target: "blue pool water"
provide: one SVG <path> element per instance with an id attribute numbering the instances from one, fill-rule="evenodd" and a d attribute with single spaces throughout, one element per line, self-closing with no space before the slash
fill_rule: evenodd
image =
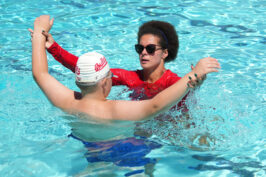
<path id="1" fill-rule="evenodd" d="M 266 176 L 266 142 L 265 115 L 266 109 L 265 78 L 266 58 L 265 53 L 266 35 L 266 1 L 254 0 L 239 1 L 229 0 L 190 0 L 166 1 L 106 0 L 49 0 L 43 1 L 1 0 L 0 5 L 0 108 L 0 176 L 46 176 L 134 176 L 141 175 L 161 177 L 192 176 L 202 177 L 211 176 Z M 211 56 L 219 59 L 222 67 L 221 72 L 210 75 L 198 91 L 187 99 L 191 120 L 158 118 L 136 124 L 129 122 L 96 122 L 80 120 L 65 114 L 50 104 L 33 80 L 31 72 L 31 42 L 27 28 L 32 28 L 34 19 L 41 14 L 50 14 L 55 20 L 51 33 L 60 45 L 77 56 L 83 53 L 93 50 L 103 53 L 109 60 L 111 67 L 121 67 L 125 69 L 139 69 L 138 57 L 134 50 L 138 27 L 143 23 L 150 20 L 164 20 L 173 24 L 179 34 L 180 46 L 178 57 L 174 62 L 167 64 L 167 68 L 182 76 L 190 70 L 190 63 L 195 64 L 200 58 Z M 50 73 L 69 88 L 78 90 L 74 83 L 73 74 L 59 64 L 49 55 Z M 114 87 L 109 99 L 129 99 L 124 87 Z M 134 135 L 136 127 L 151 134 L 151 138 L 140 138 Z M 198 138 L 207 137 L 208 145 L 199 143 Z M 190 121 L 195 122 L 195 127 L 183 128 Z M 167 112 L 174 118 L 179 112 Z M 80 142 L 76 137 L 93 143 Z M 75 137 L 71 137 L 71 132 Z M 97 145 L 97 150 L 93 149 Z"/>

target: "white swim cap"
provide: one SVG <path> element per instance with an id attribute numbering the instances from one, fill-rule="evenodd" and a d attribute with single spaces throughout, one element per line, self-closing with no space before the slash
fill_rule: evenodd
<path id="1" fill-rule="evenodd" d="M 106 59 L 103 55 L 96 52 L 89 52 L 80 56 L 77 62 L 75 70 L 76 80 L 77 83 L 83 85 L 94 85 L 99 81 L 108 75 L 108 73 L 110 70 L 109 66 Z"/>

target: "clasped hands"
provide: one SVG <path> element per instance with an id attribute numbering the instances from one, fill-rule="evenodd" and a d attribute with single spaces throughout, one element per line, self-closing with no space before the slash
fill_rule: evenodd
<path id="1" fill-rule="evenodd" d="M 48 15 L 41 15 L 41 16 L 36 18 L 34 22 L 34 30 L 30 29 L 27 29 L 31 32 L 31 36 L 42 34 L 43 36 L 43 32 L 49 32 L 53 24 L 54 18 L 50 19 L 50 16 Z"/>

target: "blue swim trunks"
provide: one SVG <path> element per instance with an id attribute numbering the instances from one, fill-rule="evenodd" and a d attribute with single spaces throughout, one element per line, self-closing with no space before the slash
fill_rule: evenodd
<path id="1" fill-rule="evenodd" d="M 156 163 L 156 159 L 144 157 L 149 153 L 150 153 L 152 149 L 156 149 L 161 147 L 162 145 L 144 138 L 139 138 L 132 137 L 124 139 L 118 140 L 107 141 L 97 142 L 86 142 L 77 137 L 71 134 L 69 136 L 81 141 L 89 151 L 85 154 L 87 161 L 91 163 L 96 162 L 112 162 L 118 166 L 129 167 L 134 167 L 143 166 L 150 163 L 154 164 Z"/>

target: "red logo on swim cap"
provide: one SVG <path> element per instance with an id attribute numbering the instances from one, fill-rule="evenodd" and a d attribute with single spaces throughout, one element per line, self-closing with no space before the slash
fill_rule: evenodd
<path id="1" fill-rule="evenodd" d="M 100 61 L 100 63 L 96 63 L 95 66 L 95 70 L 96 72 L 101 70 L 107 65 L 107 61 L 106 61 L 105 57 L 104 57 L 100 58 L 101 63 Z"/>
<path id="2" fill-rule="evenodd" d="M 75 71 L 78 76 L 79 74 L 80 76 L 80 69 L 77 65 L 75 68 Z"/>

